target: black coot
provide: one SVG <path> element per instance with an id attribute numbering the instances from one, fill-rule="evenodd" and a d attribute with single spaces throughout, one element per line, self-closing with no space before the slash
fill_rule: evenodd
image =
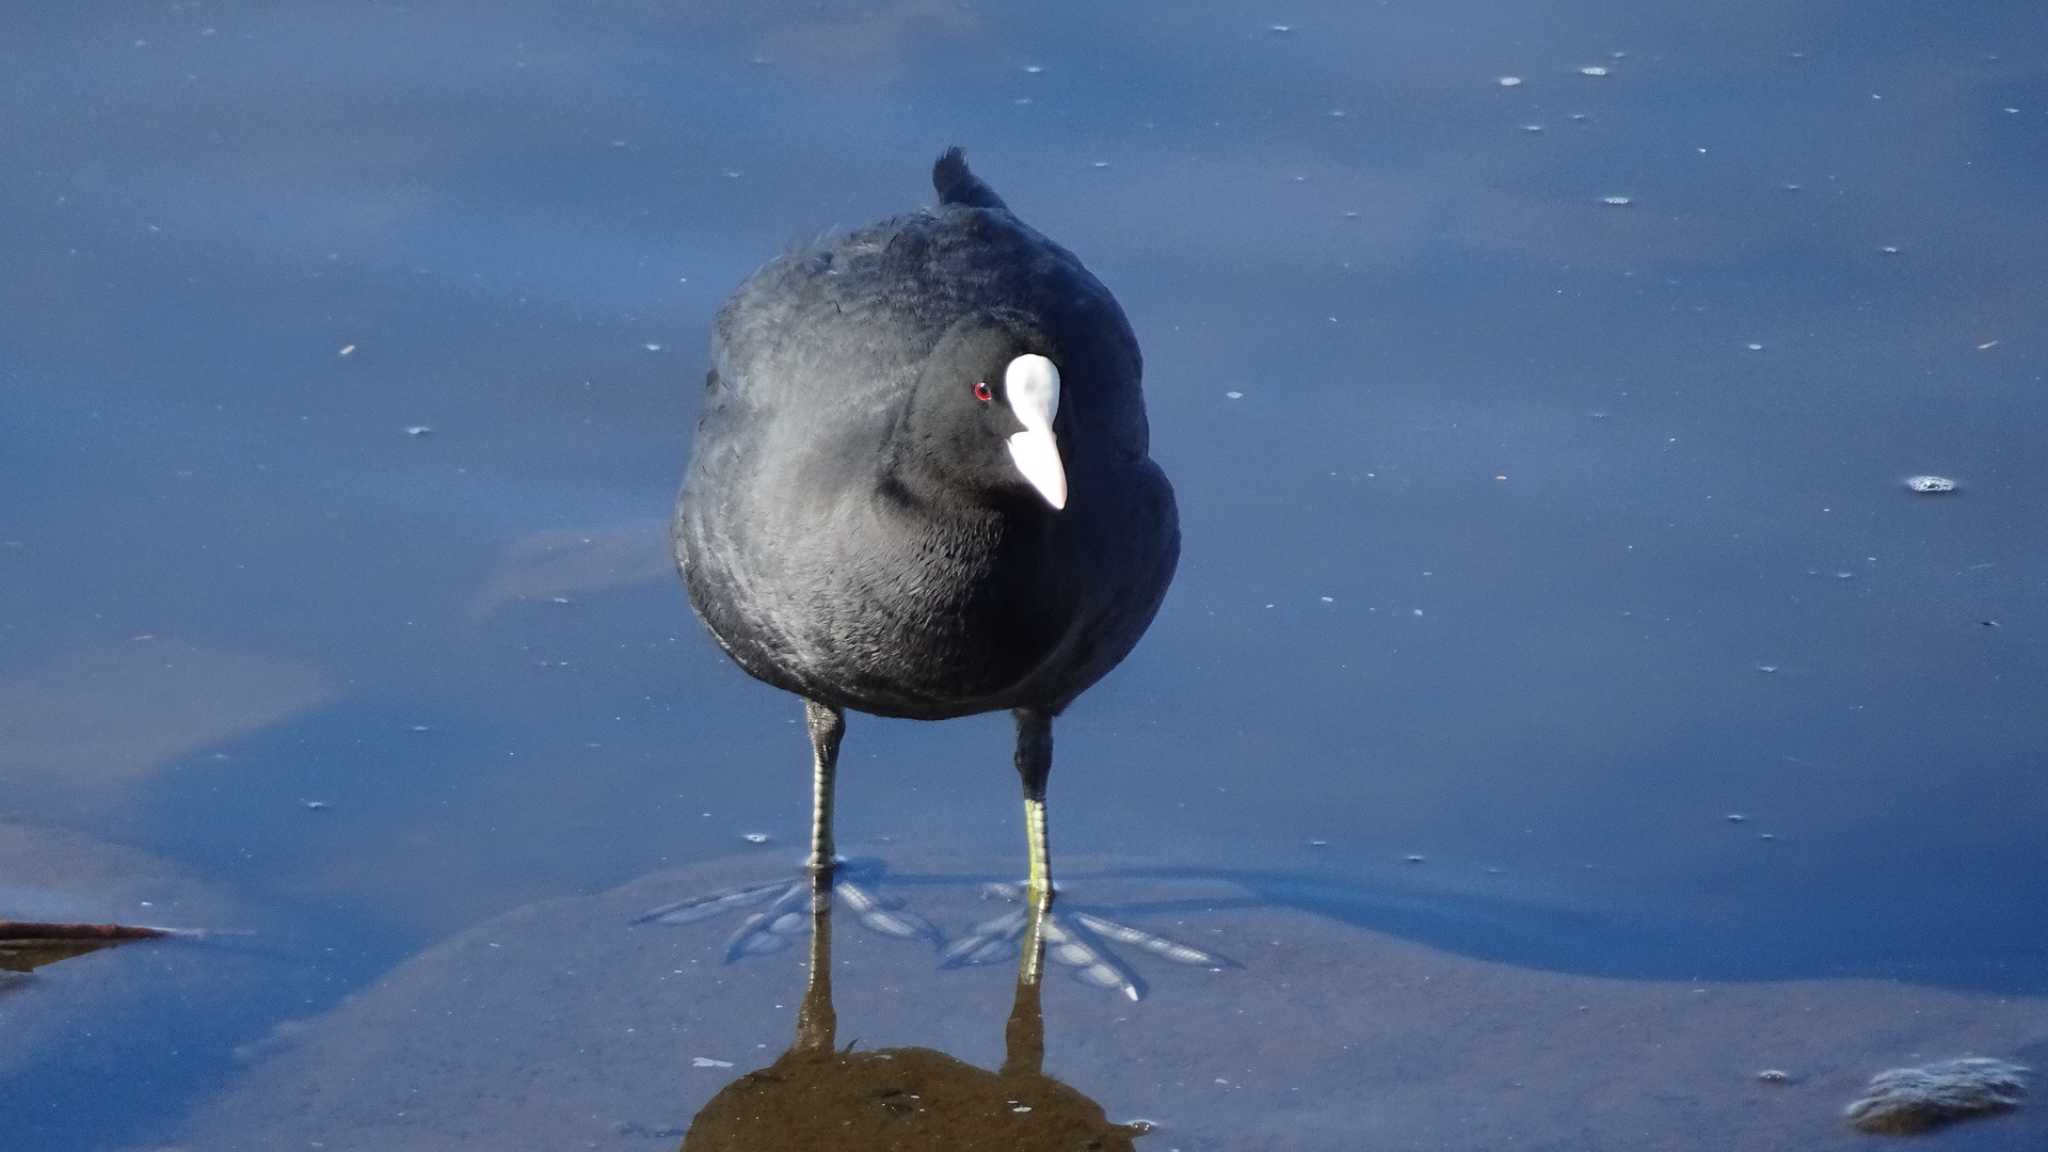
<path id="1" fill-rule="evenodd" d="M 1122 660 L 1151 622 L 1175 571 L 1180 539 L 1172 487 L 1149 456 L 1139 347 L 1117 302 L 1073 255 L 1019 220 L 953 148 L 932 169 L 939 205 L 862 229 L 827 247 L 776 258 L 742 284 L 716 316 L 702 417 L 674 525 L 675 551 L 695 610 L 723 647 L 749 674 L 804 698 L 816 772 L 811 869 L 822 878 L 832 869 L 832 783 L 846 709 L 929 721 L 1007 708 L 1015 714 L 1034 897 L 1049 901 L 1044 791 L 1051 764 L 1051 718 Z"/>

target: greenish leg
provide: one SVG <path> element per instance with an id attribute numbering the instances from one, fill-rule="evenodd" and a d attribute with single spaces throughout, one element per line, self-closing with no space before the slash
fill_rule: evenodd
<path id="1" fill-rule="evenodd" d="M 809 868 L 816 883 L 828 884 L 836 862 L 833 821 L 836 763 L 844 730 L 843 712 L 837 708 L 806 700 L 806 724 L 814 752 L 814 807 Z"/>
<path id="2" fill-rule="evenodd" d="M 1045 793 L 1052 757 L 1051 715 L 1035 709 L 1018 709 L 1014 712 L 1017 728 L 1016 764 L 1023 785 L 1029 865 L 1028 890 L 1032 903 L 1040 908 L 1049 906 L 1054 895 L 1049 861 L 1048 822 Z"/>
<path id="3" fill-rule="evenodd" d="M 1046 805 L 1044 799 L 1027 797 L 1024 802 L 1029 864 L 1028 886 L 1034 894 L 1050 893 L 1050 883 Z"/>

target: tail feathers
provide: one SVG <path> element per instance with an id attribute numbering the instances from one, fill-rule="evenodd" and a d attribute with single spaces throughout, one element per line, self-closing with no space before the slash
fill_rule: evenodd
<path id="1" fill-rule="evenodd" d="M 991 187 L 971 172 L 968 166 L 962 149 L 956 146 L 948 149 L 935 163 L 932 174 L 933 183 L 941 205 L 958 204 L 986 208 L 1007 210 L 1007 206 Z"/>

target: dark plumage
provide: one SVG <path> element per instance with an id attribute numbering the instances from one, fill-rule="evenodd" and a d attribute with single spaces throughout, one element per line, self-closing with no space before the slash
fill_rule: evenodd
<path id="1" fill-rule="evenodd" d="M 1050 759 L 1050 719 L 1128 654 L 1153 618 L 1177 565 L 1179 538 L 1172 488 L 1148 454 L 1139 347 L 1115 298 L 1068 252 L 1019 220 L 953 149 L 934 165 L 937 207 L 879 222 L 826 247 L 774 259 L 740 285 L 716 318 L 702 419 L 675 521 L 676 554 L 695 609 L 720 644 L 751 675 L 806 698 L 820 779 L 813 867 L 830 868 L 830 777 L 845 708 L 924 720 L 1014 709 L 1028 805 L 1039 802 Z M 1035 881 L 1042 881 L 1042 808 L 1033 835 Z"/>

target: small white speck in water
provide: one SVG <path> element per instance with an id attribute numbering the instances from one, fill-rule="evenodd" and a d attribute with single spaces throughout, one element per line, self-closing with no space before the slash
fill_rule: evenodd
<path id="1" fill-rule="evenodd" d="M 1235 390 L 1230 390 L 1225 393 L 1226 398 L 1232 400 L 1238 400 L 1243 398 L 1245 394 L 1241 391 Z"/>
<path id="2" fill-rule="evenodd" d="M 1609 69 L 1604 66 L 1591 65 L 1579 68 L 1580 74 L 1589 77 L 1605 77 L 1609 75 Z"/>
<path id="3" fill-rule="evenodd" d="M 1910 491 L 1923 494 L 1940 494 L 1953 492 L 1956 488 L 1956 481 L 1949 477 L 1927 474 L 1910 476 L 1903 482 Z"/>
<path id="4" fill-rule="evenodd" d="M 742 835 L 742 839 L 750 844 L 759 845 L 769 844 L 770 838 L 768 834 L 760 832 L 747 832 Z"/>
<path id="5" fill-rule="evenodd" d="M 1518 76 L 1508 75 L 1504 75 L 1497 78 L 1497 84 L 1502 87 L 1516 87 L 1521 85 L 1524 81 Z"/>
<path id="6" fill-rule="evenodd" d="M 1609 195 L 1601 197 L 1601 203 L 1611 206 L 1626 206 L 1632 204 L 1632 198 L 1625 195 Z"/>
<path id="7" fill-rule="evenodd" d="M 431 435 L 433 430 L 429 425 L 410 425 L 403 430 L 408 437 L 419 438 Z"/>
<path id="8" fill-rule="evenodd" d="M 703 1069 L 716 1068 L 731 1068 L 735 1066 L 732 1062 L 701 1056 L 692 1058 L 692 1067 Z"/>

